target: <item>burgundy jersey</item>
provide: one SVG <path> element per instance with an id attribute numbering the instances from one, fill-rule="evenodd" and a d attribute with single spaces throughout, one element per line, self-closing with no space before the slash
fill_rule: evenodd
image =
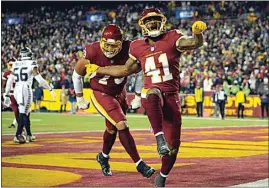
<path id="1" fill-rule="evenodd" d="M 2 79 L 7 81 L 9 76 L 11 73 L 11 71 L 7 71 L 6 73 L 5 71 L 2 77 Z M 13 94 L 13 91 L 16 83 L 14 82 L 12 85 L 10 92 L 10 94 Z"/>
<path id="2" fill-rule="evenodd" d="M 85 49 L 84 53 L 84 57 L 89 60 L 91 64 L 95 64 L 101 67 L 117 65 L 125 65 L 125 64 L 129 57 L 128 53 L 129 51 L 130 41 L 123 41 L 122 48 L 120 52 L 117 55 L 112 58 L 107 58 L 103 53 L 100 47 L 100 42 L 96 42 L 86 46 Z M 90 83 L 90 87 L 94 90 L 100 91 L 110 95 L 117 95 L 121 93 L 126 83 L 127 79 L 127 77 L 118 78 L 107 75 L 102 75 L 98 74 L 93 78 L 91 79 Z"/>
<path id="3" fill-rule="evenodd" d="M 151 88 L 155 87 L 159 88 L 162 92 L 177 92 L 179 88 L 179 59 L 181 54 L 176 48 L 176 42 L 179 38 L 183 36 L 183 34 L 177 30 L 171 30 L 163 35 L 161 39 L 155 42 L 154 46 L 149 45 L 146 41 L 148 39 L 142 39 L 133 41 L 130 45 L 130 49 L 129 53 L 131 58 L 137 60 L 141 63 L 142 69 L 144 73 L 144 88 Z"/>

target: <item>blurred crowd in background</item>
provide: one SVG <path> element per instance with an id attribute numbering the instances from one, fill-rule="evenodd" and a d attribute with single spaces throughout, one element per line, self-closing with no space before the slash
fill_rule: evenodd
<path id="1" fill-rule="evenodd" d="M 36 56 L 41 74 L 47 81 L 52 83 L 55 88 L 62 88 L 62 84 L 67 88 L 73 88 L 71 78 L 75 63 L 82 55 L 84 46 L 100 39 L 102 29 L 106 24 L 113 23 L 117 24 L 123 29 L 126 39 L 132 40 L 142 37 L 138 23 L 138 19 L 140 14 L 144 8 L 153 6 L 160 9 L 164 13 L 167 18 L 167 29 L 178 29 L 187 35 L 191 35 L 191 25 L 196 20 L 203 20 L 208 24 L 208 28 L 204 34 L 205 38 L 204 46 L 197 50 L 185 52 L 182 55 L 180 61 L 180 93 L 188 94 L 193 93 L 198 84 L 206 91 L 214 90 L 217 86 L 222 85 L 227 95 L 235 95 L 241 87 L 247 95 L 252 94 L 258 94 L 259 85 L 265 81 L 269 76 L 268 52 L 269 40 L 268 32 L 269 26 L 268 16 L 269 4 L 266 2 L 228 2 L 221 1 L 217 2 L 138 2 L 135 4 L 121 4 L 121 2 L 116 2 L 115 8 L 106 9 L 101 6 L 82 5 L 60 11 L 53 7 L 47 6 L 40 7 L 24 13 L 15 13 L 7 10 L 2 12 L 2 35 L 1 42 L 2 46 L 1 50 L 2 54 L 1 59 L 2 73 L 7 69 L 6 62 L 13 57 L 18 55 L 21 40 L 26 41 L 26 45 L 32 49 Z M 186 19 L 179 19 L 175 17 L 177 9 L 186 10 L 194 10 L 192 18 Z M 102 21 L 86 21 L 86 16 L 90 13 L 103 13 L 107 17 Z M 22 17 L 24 20 L 23 24 L 6 24 L 4 21 L 6 17 Z M 130 93 L 134 91 L 134 76 L 130 76 L 127 85 L 127 89 Z M 89 87 L 89 77 L 84 77 L 85 87 Z"/>

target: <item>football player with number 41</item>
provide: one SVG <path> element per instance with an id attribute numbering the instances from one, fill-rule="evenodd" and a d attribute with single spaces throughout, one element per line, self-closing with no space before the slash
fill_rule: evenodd
<path id="1" fill-rule="evenodd" d="M 119 77 L 115 77 L 107 75 L 97 75 L 90 80 L 90 96 L 91 104 L 93 104 L 100 114 L 105 117 L 106 129 L 103 135 L 103 150 L 97 155 L 96 159 L 100 164 L 104 176 L 111 176 L 112 174 L 109 163 L 109 154 L 116 139 L 117 133 L 119 133 L 119 140 L 136 165 L 137 170 L 145 177 L 150 178 L 155 171 L 155 170 L 142 161 L 139 155 L 133 138 L 128 127 L 126 117 L 126 111 L 128 107 L 126 99 L 126 91 L 125 86 L 127 78 L 126 76 Z M 102 32 L 102 36 L 100 42 L 95 42 L 85 47 L 83 58 L 79 59 L 75 67 L 72 78 L 77 98 L 78 107 L 82 109 L 87 109 L 90 103 L 83 98 L 83 86 L 82 77 L 86 75 L 87 65 L 94 65 L 102 67 L 111 66 L 124 65 L 130 55 L 128 55 L 130 42 L 123 40 L 123 34 L 121 29 L 117 25 L 110 24 L 105 27 Z"/>
<path id="2" fill-rule="evenodd" d="M 206 28 L 206 24 L 201 21 L 196 21 L 192 26 L 193 36 L 185 36 L 178 30 L 174 30 L 166 31 L 165 27 L 166 21 L 166 17 L 156 8 L 149 8 L 144 10 L 140 17 L 139 22 L 144 38 L 142 39 L 133 41 L 130 45 L 129 58 L 125 65 L 117 66 L 99 67 L 95 65 L 88 65 L 88 73 L 93 75 L 108 75 L 116 77 L 128 76 L 141 70 L 142 67 L 144 75 L 144 87 L 141 93 L 142 105 L 145 109 L 156 138 L 157 144 L 157 149 L 160 156 L 162 156 L 162 165 L 160 173 L 154 180 L 154 185 L 158 187 L 164 187 L 166 179 L 176 160 L 180 144 L 181 126 L 181 120 L 180 101 L 178 93 L 179 85 L 179 59 L 183 51 L 195 49 L 203 45 L 203 37 L 202 33 Z"/>

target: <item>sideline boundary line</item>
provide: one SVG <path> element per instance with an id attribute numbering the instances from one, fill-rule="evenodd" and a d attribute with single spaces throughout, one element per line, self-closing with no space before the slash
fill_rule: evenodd
<path id="1" fill-rule="evenodd" d="M 246 126 L 218 126 L 202 127 L 191 127 L 187 128 L 185 127 L 181 128 L 185 130 L 192 129 L 208 129 L 221 128 L 219 129 L 226 128 L 248 128 L 255 127 L 253 128 L 260 127 L 268 127 L 268 125 L 248 125 Z M 36 132 L 33 134 L 62 134 L 79 133 L 91 133 L 98 132 L 102 132 L 105 130 L 90 130 L 88 131 L 67 131 L 51 132 Z M 151 132 L 150 129 L 131 129 L 131 131 L 147 131 Z M 6 134 L 2 134 L 2 136 L 7 136 L 14 135 L 14 133 L 10 133 Z"/>
<path id="2" fill-rule="evenodd" d="M 238 119 L 235 117 L 226 117 L 226 119 L 224 120 L 231 121 L 235 120 L 238 121 L 245 121 L 262 122 L 266 122 L 269 121 L 265 118 L 266 119 L 260 119 L 256 118 L 256 119 L 246 117 L 245 119 Z M 209 117 L 199 118 L 195 116 L 188 116 L 184 115 L 183 114 L 182 119 L 190 120 L 194 119 L 197 120 L 197 119 L 204 120 L 210 120 L 219 121 L 223 121 L 223 120 L 217 117 Z M 99 114 L 88 114 L 78 113 L 73 116 L 76 117 L 74 116 L 84 117 L 104 117 Z M 59 116 L 60 115 L 62 116 L 69 115 L 69 113 L 64 114 L 56 113 L 52 112 L 54 113 L 46 112 L 47 113 L 41 112 L 37 112 L 39 113 L 33 113 L 31 114 L 44 115 L 55 115 Z M 127 119 L 130 118 L 147 118 L 147 116 L 146 115 L 130 114 L 127 113 Z M 2 112 L 2 114 L 5 113 L 10 113 L 8 112 Z"/>

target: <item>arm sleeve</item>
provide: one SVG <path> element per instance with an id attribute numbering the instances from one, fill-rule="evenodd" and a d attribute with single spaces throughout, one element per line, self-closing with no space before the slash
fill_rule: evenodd
<path id="1" fill-rule="evenodd" d="M 86 59 L 91 61 L 95 53 L 94 48 L 92 45 L 93 44 L 85 46 L 84 50 L 83 51 L 83 57 Z"/>
<path id="2" fill-rule="evenodd" d="M 48 84 L 40 74 L 38 74 L 34 77 L 37 81 L 43 88 L 48 89 L 51 91 L 52 90 L 52 86 L 51 88 Z"/>
<path id="3" fill-rule="evenodd" d="M 83 82 L 82 77 L 84 76 L 79 75 L 74 69 L 73 73 L 72 78 L 74 86 L 75 92 L 75 93 L 79 94 L 77 93 L 83 93 Z"/>
<path id="4" fill-rule="evenodd" d="M 187 36 L 183 34 L 180 30 L 176 29 L 177 30 L 173 30 L 171 33 L 171 37 L 170 37 L 172 40 L 172 42 L 175 46 L 177 49 L 178 41 L 179 39 L 183 37 L 187 37 Z"/>
<path id="5" fill-rule="evenodd" d="M 9 76 L 6 84 L 5 92 L 8 96 L 12 87 L 12 85 L 15 80 L 15 78 L 13 74 L 9 74 L 11 75 Z"/>

